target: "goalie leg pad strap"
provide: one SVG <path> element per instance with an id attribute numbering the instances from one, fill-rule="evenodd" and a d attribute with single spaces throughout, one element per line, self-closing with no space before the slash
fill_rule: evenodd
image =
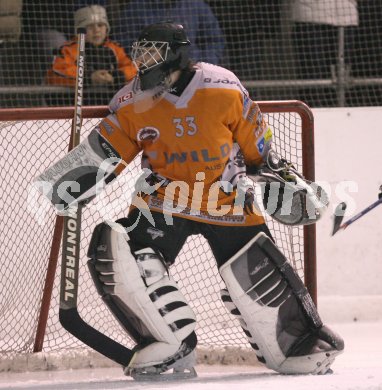
<path id="1" fill-rule="evenodd" d="M 158 365 L 159 368 L 167 369 L 178 360 L 191 353 L 196 346 L 195 323 L 195 316 L 173 279 L 168 273 L 160 255 L 150 248 L 141 249 L 133 254 L 130 249 L 129 237 L 122 226 L 118 224 L 110 225 L 102 223 L 96 227 L 89 248 L 88 255 L 91 259 L 89 265 L 93 279 L 99 292 L 113 313 L 132 337 L 141 345 L 130 367 L 149 367 Z"/>
<path id="2" fill-rule="evenodd" d="M 247 245 L 220 268 L 221 275 L 226 284 L 233 304 L 240 314 L 243 328 L 247 330 L 259 349 L 258 356 L 262 356 L 267 367 L 282 373 L 323 373 L 329 370 L 330 365 L 333 361 L 335 356 L 343 350 L 343 342 L 341 338 L 323 326 L 313 303 L 301 280 L 282 254 L 269 238 L 264 233 L 260 233 L 247 244 Z"/>

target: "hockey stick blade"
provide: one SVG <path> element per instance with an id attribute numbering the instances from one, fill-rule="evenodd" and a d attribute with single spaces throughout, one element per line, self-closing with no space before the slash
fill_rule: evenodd
<path id="1" fill-rule="evenodd" d="M 341 225 L 344 218 L 344 213 L 347 207 L 346 203 L 344 202 L 342 202 L 336 207 L 334 215 L 334 220 L 333 227 L 332 236 L 342 228 Z"/>
<path id="2" fill-rule="evenodd" d="M 65 309 L 59 308 L 59 319 L 64 328 L 80 340 L 90 347 L 124 367 L 128 366 L 132 359 L 135 353 L 130 349 L 127 348 L 98 331 L 82 320 L 76 308 Z"/>
<path id="3" fill-rule="evenodd" d="M 348 226 L 381 204 L 382 204 L 382 195 L 381 193 L 378 195 L 379 199 L 369 206 L 348 220 L 343 223 L 342 224 L 343 216 L 343 212 L 346 208 L 346 204 L 342 203 L 338 205 L 335 211 L 334 224 L 332 236 L 338 231 L 338 230 L 347 228 Z"/>

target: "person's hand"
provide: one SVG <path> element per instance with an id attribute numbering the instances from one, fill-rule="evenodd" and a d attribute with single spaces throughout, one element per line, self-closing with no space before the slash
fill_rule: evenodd
<path id="1" fill-rule="evenodd" d="M 107 71 L 105 70 L 95 70 L 91 75 L 92 84 L 94 85 L 98 85 L 113 84 L 114 80 L 113 76 Z"/>

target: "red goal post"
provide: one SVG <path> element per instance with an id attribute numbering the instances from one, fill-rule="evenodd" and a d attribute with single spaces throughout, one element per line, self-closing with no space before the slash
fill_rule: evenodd
<path id="1" fill-rule="evenodd" d="M 80 344 L 60 326 L 58 319 L 58 307 L 60 266 L 57 260 L 60 256 L 62 226 L 59 217 L 57 223 L 52 209 L 38 209 L 39 201 L 31 195 L 31 180 L 67 152 L 69 141 L 73 107 L 0 109 L 1 153 L 1 167 L 3 219 L 0 229 L 2 239 L 0 245 L 3 256 L 0 274 L 0 280 L 4 293 L 0 305 L 0 355 L 79 348 Z M 173 268 L 172 273 L 197 315 L 199 344 L 221 346 L 246 346 L 247 342 L 239 326 L 225 309 L 219 298 L 219 291 L 222 286 L 214 260 L 206 242 L 200 236 L 188 240 Z M 274 147 L 278 153 L 290 161 L 310 180 L 314 180 L 314 117 L 308 106 L 299 101 L 267 101 L 258 103 L 274 132 Z M 86 322 L 120 342 L 128 345 L 132 341 L 127 338 L 98 296 L 86 267 L 86 251 L 93 228 L 103 216 L 88 212 L 85 207 L 82 229 L 80 282 L 79 291 L 79 312 Z M 315 225 L 300 227 L 286 227 L 266 218 L 278 245 L 288 258 L 306 285 L 315 303 L 317 303 L 316 264 L 316 236 Z M 123 207 L 114 203 L 112 193 L 122 197 L 133 190 L 134 176 L 140 170 L 138 157 L 105 192 L 106 204 L 111 206 L 107 216 L 118 218 L 126 214 L 129 199 Z M 108 114 L 107 107 L 83 107 L 83 139 L 100 119 Z"/>

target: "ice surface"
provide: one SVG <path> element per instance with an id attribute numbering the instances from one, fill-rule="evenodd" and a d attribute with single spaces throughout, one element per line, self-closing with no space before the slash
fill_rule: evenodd
<path id="1" fill-rule="evenodd" d="M 243 366 L 197 366 L 198 377 L 187 381 L 150 383 L 146 382 L 136 382 L 124 376 L 121 369 L 115 368 L 77 370 L 16 373 L 0 373 L 0 389 L 34 389 L 38 390 L 59 389 L 65 390 L 86 389 L 127 389 L 131 390 L 146 389 L 219 390 L 266 390 L 270 389 L 281 390 L 291 389 L 296 390 L 382 390 L 382 322 L 366 323 L 353 322 L 355 323 L 331 325 L 345 340 L 345 352 L 338 357 L 333 367 L 334 373 L 330 375 L 319 376 L 307 375 L 280 375 L 264 368 Z"/>

